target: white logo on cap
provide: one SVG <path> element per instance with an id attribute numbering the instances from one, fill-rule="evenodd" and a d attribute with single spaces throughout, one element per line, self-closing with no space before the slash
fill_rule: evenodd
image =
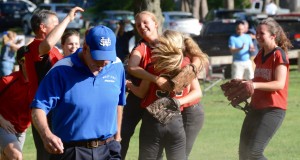
<path id="1" fill-rule="evenodd" d="M 106 38 L 102 37 L 101 36 L 100 45 L 105 46 L 110 46 L 111 45 L 111 41 L 110 38 L 104 39 Z"/>

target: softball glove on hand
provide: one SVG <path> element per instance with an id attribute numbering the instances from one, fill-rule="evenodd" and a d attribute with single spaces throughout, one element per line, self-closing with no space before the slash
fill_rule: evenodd
<path id="1" fill-rule="evenodd" d="M 158 99 L 154 102 L 148 106 L 146 108 L 147 111 L 156 119 L 161 123 L 163 124 L 167 124 L 172 118 L 174 115 L 178 115 L 181 114 L 180 109 L 180 102 L 176 99 L 174 98 L 165 97 Z"/>
<path id="2" fill-rule="evenodd" d="M 230 102 L 233 107 L 235 107 L 239 105 L 240 103 L 245 102 L 247 103 L 247 99 L 251 97 L 253 95 L 254 91 L 253 82 L 251 81 L 244 81 L 240 79 L 234 79 L 232 80 L 227 82 L 221 85 L 221 89 L 223 90 L 224 94 Z"/>
<path id="3" fill-rule="evenodd" d="M 197 67 L 193 64 L 192 63 L 190 64 L 185 66 L 176 76 L 171 79 L 171 82 L 173 89 L 176 93 L 180 92 L 192 82 L 197 76 Z"/>

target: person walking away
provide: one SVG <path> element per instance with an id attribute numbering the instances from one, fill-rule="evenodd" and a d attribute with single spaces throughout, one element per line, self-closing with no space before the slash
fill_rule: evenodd
<path id="1" fill-rule="evenodd" d="M 121 159 L 120 152 L 121 148 L 119 142 L 121 137 L 120 134 L 123 106 L 126 102 L 125 77 L 125 70 L 121 61 L 116 56 L 116 52 L 115 48 L 116 38 L 113 31 L 107 27 L 100 25 L 88 30 L 84 40 L 83 48 L 79 49 L 73 54 L 55 64 L 42 81 L 32 104 L 32 121 L 42 138 L 45 148 L 51 155 L 51 159 L 55 160 L 59 159 L 80 160 Z M 52 131 L 47 122 L 46 116 L 52 109 Z"/>
<path id="2" fill-rule="evenodd" d="M 4 160 L 17 159 L 23 159 L 22 153 L 22 149 L 25 141 L 27 128 L 29 127 L 31 120 L 31 111 L 29 107 L 31 102 L 28 97 L 29 85 L 28 79 L 25 66 L 25 62 L 24 53 L 26 52 L 27 46 L 23 46 L 17 50 L 16 60 L 19 66 L 20 70 L 12 73 L 9 75 L 1 77 L 0 82 L 0 99 L 1 103 L 0 108 L 0 159 Z"/>
<path id="3" fill-rule="evenodd" d="M 257 159 L 264 160 L 268 159 L 263 154 L 265 149 L 276 132 L 280 127 L 284 119 L 287 107 L 287 100 L 289 76 L 289 60 L 287 52 L 292 45 L 280 25 L 272 18 L 268 18 L 261 21 L 258 25 L 256 31 L 256 37 L 260 47 L 260 50 L 254 60 L 256 67 L 253 82 L 254 93 L 251 97 L 250 107 L 249 111 L 244 120 L 240 134 L 239 153 L 239 160 L 252 159 Z M 244 81 L 244 83 L 251 83 L 251 81 Z"/>
<path id="4" fill-rule="evenodd" d="M 34 13 L 31 19 L 31 26 L 35 35 L 34 39 L 28 46 L 29 51 L 25 55 L 26 60 L 25 64 L 28 76 L 29 84 L 30 88 L 28 93 L 30 100 L 33 100 L 35 94 L 37 89 L 40 82 L 52 66 L 59 60 L 63 58 L 63 56 L 54 45 L 58 42 L 67 26 L 75 17 L 76 12 L 79 11 L 83 12 L 83 9 L 79 7 L 73 7 L 61 23 L 59 23 L 57 15 L 53 12 L 49 10 L 41 10 Z M 49 153 L 44 149 L 43 144 L 34 126 L 32 126 L 32 131 L 37 152 L 37 160 L 49 160 Z"/>
<path id="5" fill-rule="evenodd" d="M 16 40 L 17 35 L 15 32 L 11 31 L 6 31 L 3 37 L 0 58 L 0 77 L 8 75 L 13 72 L 14 68 L 15 60 L 15 54 L 16 52 L 20 47 L 21 40 Z"/>
<path id="6" fill-rule="evenodd" d="M 66 30 L 62 36 L 61 39 L 61 45 L 64 57 L 66 57 L 73 53 L 75 53 L 75 52 L 80 46 L 80 33 L 78 31 L 74 30 Z"/>
<path id="7" fill-rule="evenodd" d="M 244 24 L 241 22 L 237 22 L 236 30 L 236 34 L 230 36 L 229 41 L 229 49 L 233 56 L 233 61 L 231 69 L 232 75 L 232 79 L 246 79 L 248 80 L 253 78 L 254 71 L 253 70 L 252 63 L 250 59 L 250 52 L 254 50 L 253 42 L 252 41 L 251 37 L 247 34 L 244 33 Z"/>

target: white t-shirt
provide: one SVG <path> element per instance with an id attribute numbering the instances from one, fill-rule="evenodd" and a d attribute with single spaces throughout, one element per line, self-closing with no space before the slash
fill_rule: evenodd
<path id="1" fill-rule="evenodd" d="M 267 14 L 274 15 L 276 14 L 277 10 L 277 5 L 272 2 L 273 3 L 268 3 L 270 4 L 266 5 L 266 9 L 265 9 Z"/>

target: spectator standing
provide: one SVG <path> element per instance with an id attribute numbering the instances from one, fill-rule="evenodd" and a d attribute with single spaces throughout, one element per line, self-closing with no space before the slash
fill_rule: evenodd
<path id="1" fill-rule="evenodd" d="M 292 45 L 279 24 L 272 18 L 268 18 L 261 21 L 256 30 L 257 31 L 256 36 L 258 43 L 261 48 L 257 56 L 255 57 L 254 61 L 256 65 L 255 74 L 253 82 L 254 93 L 251 98 L 250 107 L 249 111 L 244 120 L 240 134 L 239 155 L 239 160 L 252 159 L 256 159 L 267 160 L 263 153 L 266 147 L 282 123 L 287 109 L 287 100 L 289 76 L 289 60 L 287 52 Z"/>
<path id="2" fill-rule="evenodd" d="M 19 66 L 20 70 L 12 73 L 9 75 L 1 77 L 0 82 L 0 99 L 1 103 L 0 108 L 0 159 L 4 160 L 9 159 L 23 159 L 22 153 L 22 149 L 24 144 L 26 135 L 26 131 L 30 124 L 31 120 L 31 111 L 29 107 L 31 102 L 28 97 L 29 85 L 28 79 L 25 66 L 25 62 L 24 54 L 26 51 L 26 45 L 18 49 L 16 59 Z"/>
<path id="3" fill-rule="evenodd" d="M 0 77 L 3 76 L 8 75 L 13 72 L 14 68 L 15 60 L 15 54 L 16 52 L 20 47 L 21 40 L 16 40 L 17 35 L 15 32 L 11 31 L 7 31 L 3 36 L 2 46 L 1 50 L 0 61 Z"/>
<path id="4" fill-rule="evenodd" d="M 66 30 L 62 36 L 61 41 L 61 45 L 63 52 L 64 57 L 66 57 L 73 53 L 75 53 L 75 52 L 80 46 L 80 33 L 78 31 L 74 30 Z"/>
<path id="5" fill-rule="evenodd" d="M 34 13 L 31 19 L 31 24 L 35 37 L 34 39 L 28 46 L 29 51 L 25 55 L 26 60 L 25 63 L 28 76 L 30 89 L 29 90 L 29 96 L 30 100 L 33 100 L 35 94 L 39 84 L 50 68 L 59 60 L 63 58 L 63 56 L 58 50 L 55 45 L 59 40 L 64 32 L 69 22 L 73 21 L 77 11 L 83 11 L 83 9 L 79 7 L 73 7 L 61 23 L 59 23 L 58 18 L 55 13 L 49 10 L 41 10 Z M 37 160 L 49 160 L 49 153 L 44 149 L 43 144 L 34 126 L 33 125 L 32 131 L 37 152 Z"/>
<path id="6" fill-rule="evenodd" d="M 247 33 L 251 36 L 254 48 L 255 49 L 251 51 L 250 54 L 250 58 L 252 62 L 253 70 L 255 70 L 255 66 L 254 59 L 258 53 L 259 49 L 259 47 L 256 37 L 256 30 L 252 28 L 250 29 L 249 29 Z"/>
<path id="7" fill-rule="evenodd" d="M 245 34 L 245 27 L 243 23 L 244 22 L 238 22 L 236 28 L 236 34 L 230 36 L 229 41 L 229 48 L 233 56 L 233 61 L 231 70 L 232 74 L 232 79 L 246 79 L 248 80 L 253 78 L 254 71 L 253 70 L 252 63 L 250 59 L 250 53 L 254 50 L 254 46 L 251 37 L 247 34 Z"/>
<path id="8" fill-rule="evenodd" d="M 250 35 L 251 38 L 253 43 L 254 49 L 252 50 L 250 50 L 250 58 L 252 62 L 253 69 L 254 71 L 255 67 L 254 59 L 257 54 L 259 49 L 258 47 L 258 43 L 256 39 L 256 32 L 254 28 L 250 28 L 249 30 L 249 24 L 247 20 L 244 20 L 242 21 L 245 27 L 245 33 Z"/>
<path id="9" fill-rule="evenodd" d="M 126 57 L 129 56 L 130 51 L 129 50 L 129 43 L 130 39 L 134 36 L 134 30 L 128 31 L 125 30 L 125 27 L 127 23 L 130 23 L 130 21 L 122 20 L 120 20 L 117 26 L 116 33 L 117 38 L 116 45 L 117 56 L 124 62 Z"/>
<path id="10" fill-rule="evenodd" d="M 265 10 L 267 14 L 271 15 L 275 15 L 277 12 L 278 7 L 277 6 L 274 2 L 273 0 L 269 0 L 269 1 L 266 6 Z"/>
<path id="11" fill-rule="evenodd" d="M 109 28 L 100 25 L 88 30 L 82 49 L 78 49 L 74 54 L 60 61 L 50 70 L 41 83 L 38 90 L 32 105 L 32 121 L 42 138 L 44 145 L 48 152 L 52 154 L 50 158 L 54 160 L 61 159 L 67 159 L 71 160 L 78 159 L 117 159 L 121 159 L 120 152 L 120 135 L 122 111 L 126 96 L 125 85 L 125 71 L 122 62 L 116 56 L 116 52 L 115 48 L 116 38 L 114 32 Z M 47 122 L 46 116 L 52 109 L 52 132 L 50 129 Z"/>

